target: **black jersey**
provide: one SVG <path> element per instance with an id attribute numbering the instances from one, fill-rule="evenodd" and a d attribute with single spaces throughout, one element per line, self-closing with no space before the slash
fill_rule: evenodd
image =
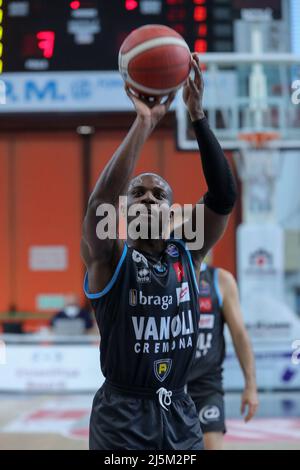
<path id="1" fill-rule="evenodd" d="M 162 386 L 171 389 L 178 389 L 184 386 L 187 380 L 187 375 L 194 358 L 198 333 L 199 314 L 198 287 L 191 257 L 183 242 L 176 240 L 169 240 L 163 253 L 159 258 L 155 258 L 144 252 L 135 250 L 125 244 L 122 255 L 112 279 L 105 289 L 97 294 L 89 294 L 87 275 L 85 281 L 85 293 L 92 301 L 101 338 L 100 351 L 101 369 L 107 381 L 125 387 L 157 389 Z"/>
<path id="2" fill-rule="evenodd" d="M 200 275 L 199 294 L 200 313 L 199 330 L 195 360 L 191 369 L 188 380 L 188 391 L 194 400 L 195 399 L 208 391 L 222 391 L 222 366 L 225 356 L 224 319 L 222 313 L 222 298 L 219 287 L 218 278 L 218 269 L 203 264 Z"/>

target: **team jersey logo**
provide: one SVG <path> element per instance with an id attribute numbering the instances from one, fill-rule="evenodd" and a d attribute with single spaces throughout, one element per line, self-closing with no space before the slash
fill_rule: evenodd
<path id="1" fill-rule="evenodd" d="M 160 360 L 154 361 L 154 372 L 157 379 L 161 382 L 162 382 L 166 379 L 169 374 L 171 370 L 172 364 L 172 359 L 162 359 Z"/>
<path id="2" fill-rule="evenodd" d="M 199 324 L 199 328 L 204 329 L 212 329 L 214 326 L 214 322 L 215 318 L 213 315 L 209 314 L 201 314 L 200 317 Z"/>
<path id="3" fill-rule="evenodd" d="M 181 262 L 175 262 L 177 263 L 173 263 L 172 265 L 175 271 L 178 282 L 182 283 L 181 282 L 184 276 L 184 269 Z"/>
<path id="4" fill-rule="evenodd" d="M 146 257 L 137 251 L 135 250 L 133 250 L 132 254 L 132 258 L 135 263 L 142 263 L 146 266 L 148 267 L 148 261 Z"/>
<path id="5" fill-rule="evenodd" d="M 194 340 L 193 335 L 195 332 L 192 310 L 178 312 L 178 315 L 174 316 L 174 312 L 169 315 L 162 315 L 144 316 L 137 312 L 137 315 L 131 317 L 135 338 L 134 352 L 137 354 L 161 354 L 168 353 L 177 349 L 181 350 L 189 348 L 193 348 Z"/>
<path id="6" fill-rule="evenodd" d="M 178 257 L 179 255 L 179 251 L 177 247 L 173 244 L 171 244 L 167 246 L 166 252 L 167 254 L 172 257 Z"/>
<path id="7" fill-rule="evenodd" d="M 153 264 L 153 269 L 155 273 L 159 276 L 164 276 L 167 272 L 167 265 L 168 264 L 159 262 L 154 265 Z"/>
<path id="8" fill-rule="evenodd" d="M 209 297 L 200 297 L 199 300 L 200 312 L 205 312 L 203 313 L 212 312 L 212 299 Z"/>
<path id="9" fill-rule="evenodd" d="M 208 405 L 201 409 L 201 410 L 199 414 L 199 418 L 201 423 L 204 424 L 208 424 L 208 422 L 214 422 L 219 420 L 220 418 L 220 410 L 217 406 L 213 405 Z"/>
<path id="10" fill-rule="evenodd" d="M 183 282 L 181 286 L 182 287 L 176 288 L 177 300 L 177 305 L 181 304 L 179 303 L 190 301 L 190 296 L 189 287 L 187 282 Z"/>
<path id="11" fill-rule="evenodd" d="M 142 283 L 150 283 L 151 281 L 151 274 L 149 268 L 145 267 L 140 267 L 142 268 L 137 268 L 137 282 Z"/>

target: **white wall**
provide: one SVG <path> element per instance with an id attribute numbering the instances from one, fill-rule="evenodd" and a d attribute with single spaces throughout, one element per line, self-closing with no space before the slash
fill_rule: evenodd
<path id="1" fill-rule="evenodd" d="M 290 11 L 291 33 L 291 40 L 292 52 L 299 54 L 300 54 L 300 1 L 298 0 L 290 0 Z"/>
<path id="2" fill-rule="evenodd" d="M 300 230 L 300 149 L 293 151 L 286 151 L 281 154 L 282 163 L 276 189 L 277 220 L 284 229 L 295 230 Z"/>

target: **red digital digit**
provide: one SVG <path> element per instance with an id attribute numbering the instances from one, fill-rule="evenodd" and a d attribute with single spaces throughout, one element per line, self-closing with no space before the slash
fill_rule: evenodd
<path id="1" fill-rule="evenodd" d="M 206 7 L 196 6 L 194 10 L 194 20 L 197 21 L 203 21 L 207 19 L 207 9 Z"/>
<path id="2" fill-rule="evenodd" d="M 137 8 L 138 6 L 138 4 L 136 0 L 125 0 L 125 9 L 129 11 L 131 11 Z"/>
<path id="3" fill-rule="evenodd" d="M 41 31 L 36 34 L 36 37 L 38 41 L 38 48 L 43 51 L 43 56 L 48 59 L 49 59 L 53 56 L 55 37 L 55 33 L 52 31 Z"/>
<path id="4" fill-rule="evenodd" d="M 70 5 L 71 9 L 76 10 L 80 8 L 80 1 L 76 0 L 75 0 L 71 2 Z"/>
<path id="5" fill-rule="evenodd" d="M 207 52 L 208 44 L 207 46 L 207 41 L 203 39 L 197 39 L 194 44 L 194 51 L 197 52 L 202 53 Z"/>
<path id="6" fill-rule="evenodd" d="M 201 36 L 207 36 L 207 25 L 205 24 L 200 24 L 198 27 L 198 34 L 196 35 Z"/>

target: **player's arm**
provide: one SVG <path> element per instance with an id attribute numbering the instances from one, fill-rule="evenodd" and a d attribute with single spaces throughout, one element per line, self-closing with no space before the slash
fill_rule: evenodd
<path id="1" fill-rule="evenodd" d="M 191 118 L 199 148 L 203 172 L 207 183 L 208 190 L 204 196 L 199 202 L 204 203 L 204 243 L 202 248 L 192 251 L 192 255 L 196 263 L 201 261 L 209 250 L 218 240 L 223 234 L 227 224 L 230 213 L 232 211 L 237 195 L 235 182 L 228 162 L 224 154 L 218 141 L 209 126 L 203 111 L 202 102 L 204 86 L 198 56 L 193 54 L 193 66 L 195 73 L 195 77 L 193 81 L 190 77 L 184 88 L 183 97 Z M 199 230 L 203 230 L 203 226 L 197 226 L 196 220 L 196 206 L 192 214 L 192 221 L 193 231 L 197 233 Z"/>
<path id="2" fill-rule="evenodd" d="M 220 268 L 218 272 L 220 289 L 223 296 L 223 303 L 222 310 L 225 321 L 228 325 L 234 346 L 238 359 L 242 369 L 245 381 L 245 388 L 242 396 L 241 411 L 243 415 L 248 405 L 248 411 L 245 420 L 247 422 L 254 416 L 258 407 L 258 401 L 255 372 L 255 361 L 249 337 L 245 327 L 241 310 L 237 284 L 232 274 Z"/>
<path id="3" fill-rule="evenodd" d="M 137 115 L 135 120 L 124 140 L 106 165 L 99 177 L 89 199 L 87 210 L 83 225 L 81 249 L 82 256 L 87 268 L 89 276 L 89 287 L 91 292 L 97 292 L 103 289 L 110 279 L 121 256 L 123 243 L 115 237 L 102 239 L 97 235 L 96 228 L 100 220 L 97 210 L 102 204 L 109 204 L 116 208 L 118 207 L 119 196 L 126 194 L 128 186 L 134 172 L 135 166 L 143 146 L 150 134 L 167 111 L 175 95 L 170 95 L 163 104 L 158 100 L 150 107 L 127 89 L 127 93 L 134 105 Z"/>

